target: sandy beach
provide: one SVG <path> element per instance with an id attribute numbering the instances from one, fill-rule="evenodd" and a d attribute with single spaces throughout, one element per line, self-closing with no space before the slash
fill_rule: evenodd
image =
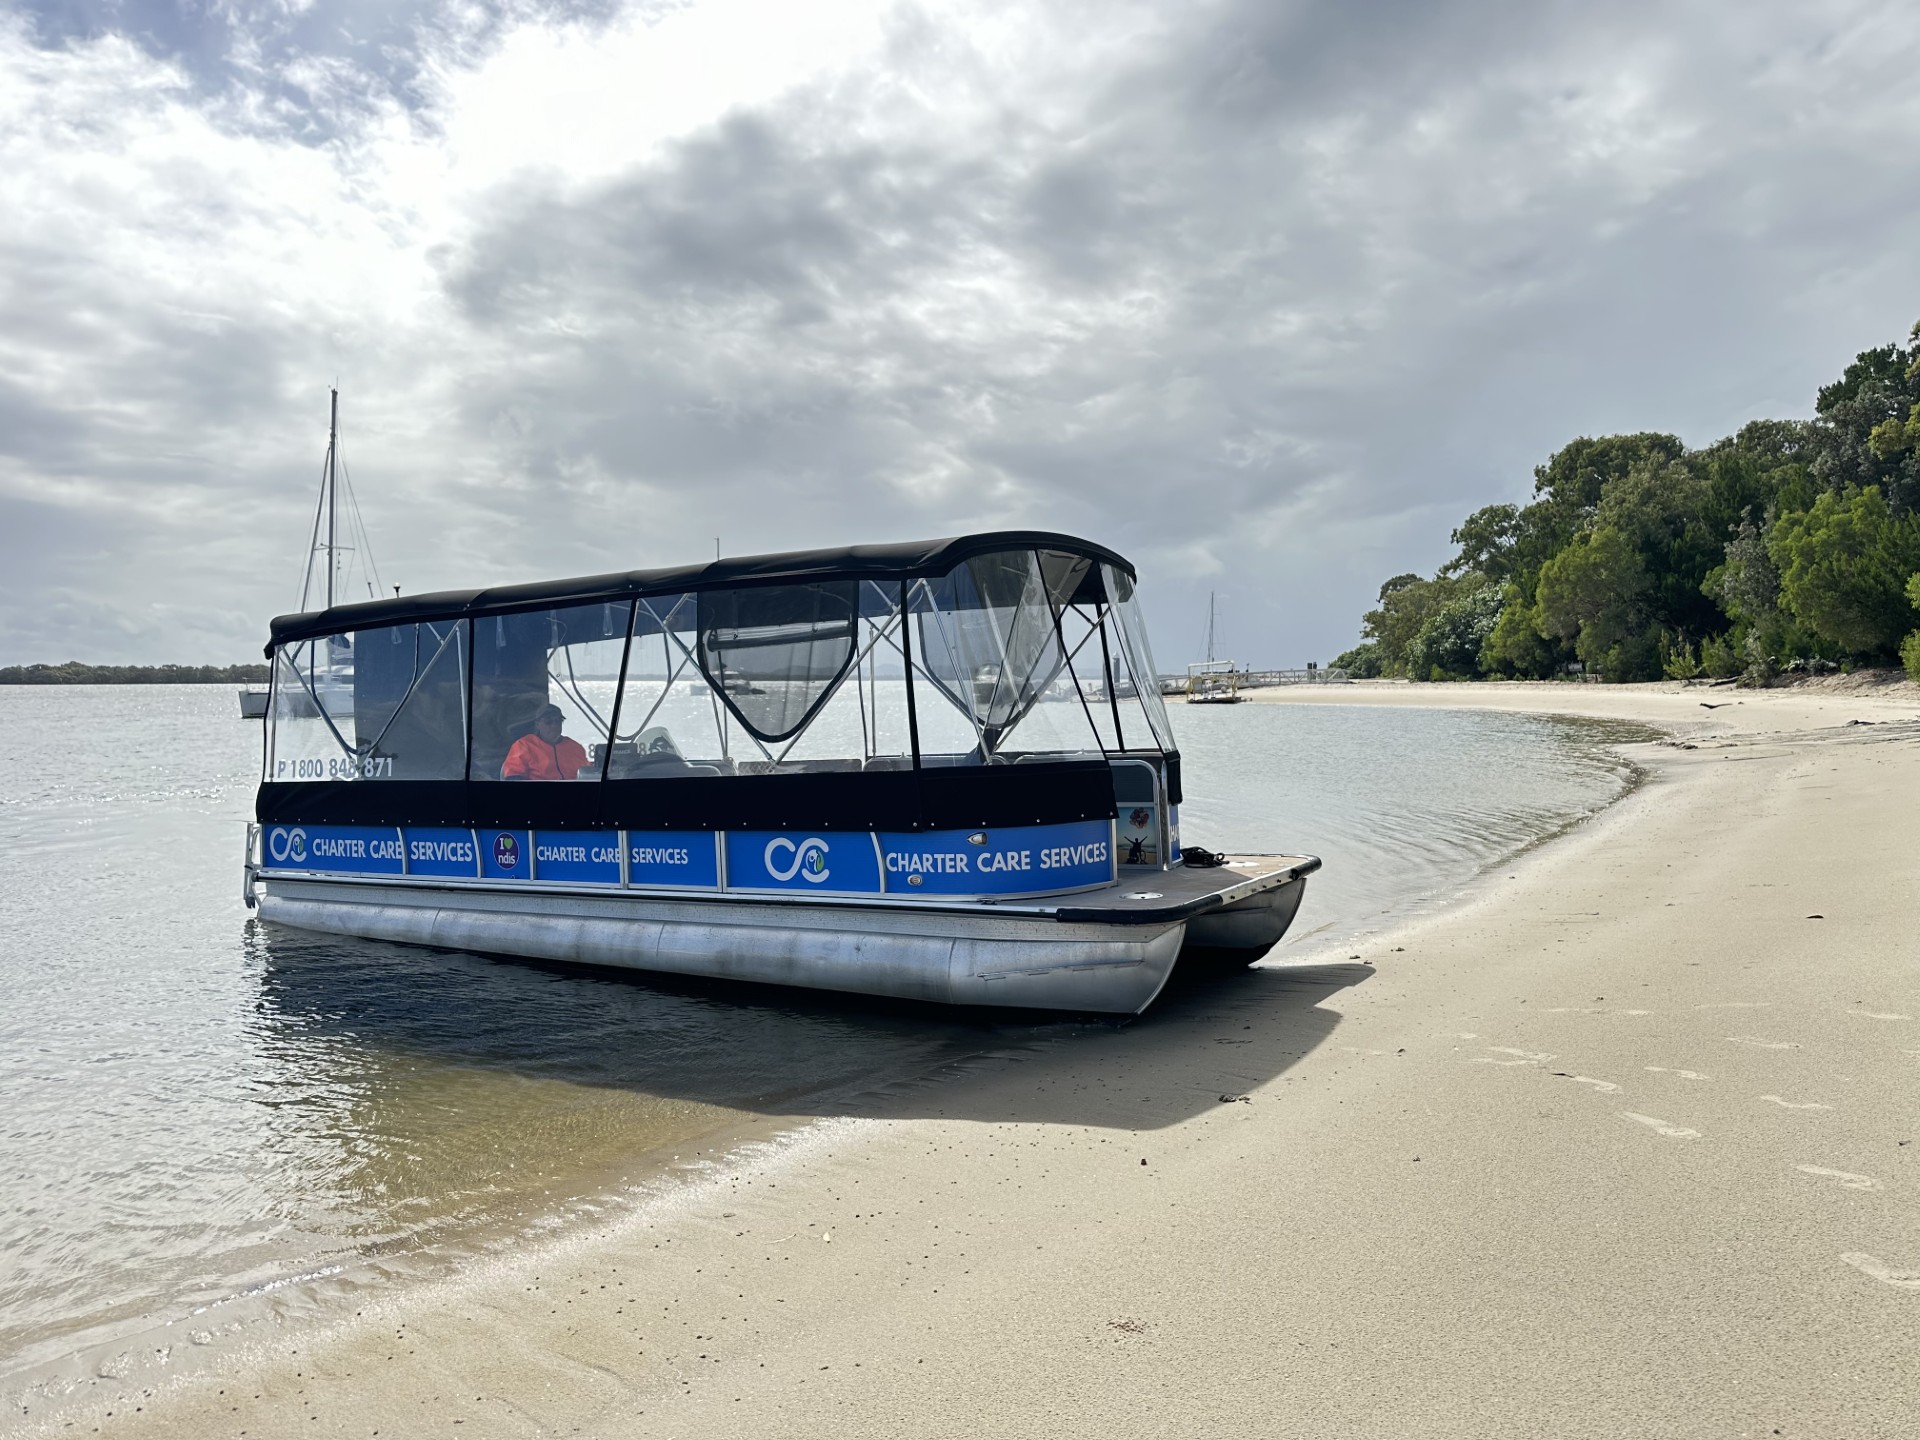
<path id="1" fill-rule="evenodd" d="M 1257 692 L 1256 703 L 1486 706 L 1646 721 L 1671 738 L 1631 749 L 1646 781 L 1600 817 L 1504 866 L 1440 911 L 1337 951 L 1283 950 L 1267 965 L 1173 994 L 1141 1022 L 1001 1056 L 709 1151 L 638 1211 L 428 1285 L 376 1290 L 338 1323 L 296 1326 L 165 1388 L 101 1387 L 80 1409 L 10 1417 L 19 1433 L 215 1436 L 1675 1436 L 1887 1437 L 1920 1432 L 1920 689 L 1363 685 Z"/>

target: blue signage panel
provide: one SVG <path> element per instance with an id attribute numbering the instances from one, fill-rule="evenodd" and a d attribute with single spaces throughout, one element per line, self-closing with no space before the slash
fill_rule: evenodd
<path id="1" fill-rule="evenodd" d="M 472 831 L 465 829 L 407 827 L 405 833 L 408 874 L 414 876 L 473 878 L 479 874 L 478 853 Z"/>
<path id="2" fill-rule="evenodd" d="M 805 831 L 782 832 L 730 832 L 725 836 L 728 888 L 825 893 L 878 893 L 881 889 L 879 865 L 871 833 L 812 833 Z"/>
<path id="3" fill-rule="evenodd" d="M 1114 879 L 1111 828 L 1107 821 L 1088 821 L 1053 825 L 982 830 L 880 835 L 890 894 L 1001 895 L 1044 893 L 1110 883 Z"/>
<path id="4" fill-rule="evenodd" d="M 618 885 L 620 881 L 619 835 L 614 831 L 575 832 L 535 831 L 534 836 L 534 877 L 541 882 L 582 883 Z"/>
<path id="5" fill-rule="evenodd" d="M 483 828 L 475 831 L 480 845 L 481 873 L 487 879 L 531 880 L 532 874 L 530 833 L 526 831 Z"/>
<path id="6" fill-rule="evenodd" d="M 316 825 L 294 826 L 270 825 L 263 836 L 263 857 L 266 868 L 350 874 L 400 874 L 402 870 L 401 834 L 396 828 Z"/>
<path id="7" fill-rule="evenodd" d="M 714 888 L 719 884 L 716 838 L 712 832 L 628 832 L 629 884 L 633 886 L 660 886 Z"/>

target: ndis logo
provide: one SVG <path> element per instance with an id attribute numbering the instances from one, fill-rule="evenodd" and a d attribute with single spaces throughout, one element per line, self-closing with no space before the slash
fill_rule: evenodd
<path id="1" fill-rule="evenodd" d="M 817 884 L 825 882 L 829 876 L 827 861 L 829 853 L 828 842 L 818 837 L 810 837 L 796 844 L 785 837 L 777 837 L 767 843 L 763 859 L 768 874 L 777 881 L 786 882 L 798 877 L 807 882 Z M 777 851 L 784 856 L 783 860 L 776 861 Z"/>
<path id="2" fill-rule="evenodd" d="M 495 835 L 492 847 L 493 861 L 500 870 L 511 871 L 517 868 L 520 856 L 520 847 L 517 837 L 511 833 L 502 832 Z"/>
<path id="3" fill-rule="evenodd" d="M 295 827 L 291 829 L 276 827 L 269 832 L 268 851 L 270 859 L 277 863 L 304 864 L 307 858 L 307 838 L 303 828 Z"/>

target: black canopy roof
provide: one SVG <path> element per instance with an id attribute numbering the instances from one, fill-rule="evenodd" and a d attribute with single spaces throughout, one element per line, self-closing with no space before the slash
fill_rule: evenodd
<path id="1" fill-rule="evenodd" d="M 269 655 L 275 646 L 357 629 L 459 617 L 751 584 L 847 579 L 897 580 L 942 575 L 972 556 L 999 551 L 1045 549 L 1076 555 L 1114 566 L 1137 580 L 1132 564 L 1103 545 L 1068 535 L 1042 531 L 999 531 L 940 539 L 721 559 L 703 564 L 615 573 L 476 590 L 438 592 L 337 606 L 327 610 L 279 616 L 270 623 Z"/>

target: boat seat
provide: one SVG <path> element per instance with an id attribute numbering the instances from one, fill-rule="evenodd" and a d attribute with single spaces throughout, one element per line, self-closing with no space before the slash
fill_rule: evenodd
<path id="1" fill-rule="evenodd" d="M 663 753 L 644 755 L 637 755 L 617 749 L 612 757 L 607 778 L 617 780 L 667 778 L 697 775 L 718 775 L 722 773 L 718 766 L 704 763 L 691 763 L 676 755 Z"/>

